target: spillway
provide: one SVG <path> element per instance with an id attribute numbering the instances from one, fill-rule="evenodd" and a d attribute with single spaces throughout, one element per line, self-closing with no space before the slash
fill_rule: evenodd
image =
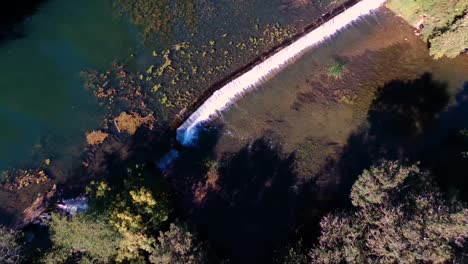
<path id="1" fill-rule="evenodd" d="M 234 103 L 243 95 L 253 89 L 261 83 L 272 77 L 287 65 L 299 57 L 306 51 L 318 45 L 328 39 L 354 22 L 370 14 L 375 10 L 384 4 L 385 0 L 362 0 L 347 9 L 341 13 L 283 48 L 249 70 L 225 84 L 225 85 L 213 93 L 197 110 L 193 112 L 177 130 L 177 139 L 180 144 L 185 145 L 192 145 L 197 137 L 198 131 L 201 125 L 209 120 Z"/>

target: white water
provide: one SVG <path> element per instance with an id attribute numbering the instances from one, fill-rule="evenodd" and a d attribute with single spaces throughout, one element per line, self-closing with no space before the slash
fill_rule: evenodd
<path id="1" fill-rule="evenodd" d="M 177 129 L 177 140 L 183 145 L 192 145 L 197 136 L 197 131 L 202 124 L 231 105 L 245 93 L 251 90 L 259 84 L 270 78 L 292 61 L 297 58 L 306 51 L 328 39 L 355 21 L 369 14 L 383 4 L 386 0 L 363 0 L 361 1 L 326 23 L 292 43 L 242 75 L 228 83 L 223 87 L 215 92 Z"/>

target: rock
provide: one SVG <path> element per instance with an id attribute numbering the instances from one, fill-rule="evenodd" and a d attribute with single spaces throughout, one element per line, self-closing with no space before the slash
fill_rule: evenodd
<path id="1" fill-rule="evenodd" d="M 37 218 L 46 210 L 49 205 L 49 201 L 54 195 L 56 191 L 56 185 L 54 184 L 52 188 L 49 190 L 43 193 L 39 193 L 33 203 L 23 211 L 22 216 L 18 221 L 16 225 L 15 224 L 16 228 L 22 228 L 32 222 Z"/>

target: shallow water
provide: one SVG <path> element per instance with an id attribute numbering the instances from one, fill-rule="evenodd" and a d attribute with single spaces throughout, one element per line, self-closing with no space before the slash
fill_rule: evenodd
<path id="1" fill-rule="evenodd" d="M 368 125 L 367 114 L 377 91 L 387 83 L 394 80 L 410 80 L 417 79 L 425 73 L 430 73 L 434 81 L 440 81 L 446 84 L 446 92 L 452 101 L 468 79 L 468 58 L 460 57 L 453 60 L 443 59 L 436 61 L 430 58 L 425 44 L 412 33 L 412 29 L 401 20 L 383 8 L 378 14 L 357 23 L 335 37 L 331 41 L 308 53 L 273 79 L 246 96 L 230 109 L 224 112 L 222 118 L 217 121 L 223 128 L 216 149 L 219 156 L 225 153 L 235 152 L 259 138 L 266 137 L 272 140 L 272 144 L 279 144 L 285 153 L 296 153 L 296 168 L 299 176 L 309 178 L 319 173 L 330 159 L 337 158 L 352 134 Z M 346 68 L 341 79 L 336 80 L 327 75 L 327 67 L 337 60 L 345 62 Z"/>
<path id="2" fill-rule="evenodd" d="M 11 167 L 25 167 L 34 166 L 48 157 L 53 162 L 60 160 L 68 164 L 80 153 L 80 147 L 84 144 L 85 132 L 99 127 L 102 117 L 101 110 L 89 91 L 85 90 L 79 72 L 88 69 L 106 69 L 115 58 L 125 59 L 129 54 L 136 41 L 134 30 L 126 22 L 115 19 L 112 15 L 112 8 L 109 1 L 84 0 L 79 2 L 71 0 L 54 0 L 48 2 L 34 15 L 25 21 L 23 37 L 0 44 L 0 170 Z"/>

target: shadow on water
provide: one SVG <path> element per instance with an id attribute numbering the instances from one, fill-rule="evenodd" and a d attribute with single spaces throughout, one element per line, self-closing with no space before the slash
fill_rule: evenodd
<path id="1" fill-rule="evenodd" d="M 182 206 L 192 223 L 196 225 L 201 234 L 222 258 L 229 258 L 235 263 L 269 263 L 276 247 L 280 244 L 286 242 L 295 223 L 296 201 L 298 190 L 294 185 L 296 180 L 292 168 L 294 158 L 290 155 L 284 156 L 279 146 L 275 145 L 267 138 L 261 138 L 245 146 L 237 153 L 223 154 L 221 158 L 216 159 L 214 150 L 219 134 L 220 128 L 201 134 L 199 147 L 185 149 L 180 159 L 175 166 L 177 170 L 176 175 L 170 176 L 177 181 L 176 188 L 181 189 L 181 185 L 185 185 L 185 200 Z"/>
<path id="2" fill-rule="evenodd" d="M 329 179 L 322 181 L 326 184 L 337 187 L 333 196 L 344 206 L 349 206 L 349 195 L 352 184 L 363 170 L 383 159 L 407 161 L 418 161 L 425 142 L 421 139 L 437 125 L 439 114 L 445 110 L 449 102 L 449 97 L 446 84 L 436 81 L 429 73 L 425 73 L 420 78 L 409 81 L 394 80 L 388 83 L 379 89 L 368 113 L 366 125 L 350 136 L 341 156 L 335 161 L 331 161 L 319 175 L 318 179 Z"/>
<path id="3" fill-rule="evenodd" d="M 379 88 L 367 114 L 366 124 L 348 138 L 346 146 L 338 155 L 338 159 L 329 159 L 326 164 L 311 182 L 306 182 L 297 186 L 297 178 L 294 172 L 294 155 L 284 155 L 282 149 L 266 136 L 260 138 L 242 148 L 237 152 L 216 157 L 215 147 L 219 136 L 220 127 L 205 134 L 203 147 L 193 148 L 186 152 L 176 165 L 178 182 L 185 186 L 186 202 L 182 207 L 190 211 L 188 218 L 193 220 L 203 235 L 223 256 L 231 258 L 236 263 L 264 263 L 269 261 L 273 255 L 274 249 L 283 244 L 297 234 L 309 245 L 319 236 L 319 221 L 325 213 L 350 206 L 349 195 L 352 184 L 363 170 L 383 159 L 400 160 L 404 162 L 422 161 L 428 146 L 442 146 L 443 138 L 439 134 L 443 133 L 448 124 L 452 124 L 463 107 L 460 103 L 455 107 L 448 107 L 450 99 L 447 83 L 436 81 L 430 73 L 424 73 L 419 78 L 407 81 L 394 80 Z M 460 170 L 454 169 L 453 179 L 461 180 L 455 176 Z M 432 134 L 439 135 L 435 144 Z M 217 165 L 208 163 L 218 160 Z M 460 167 L 464 161 L 459 159 Z"/>
<path id="4" fill-rule="evenodd" d="M 427 135 L 423 140 L 428 143 L 421 155 L 423 164 L 433 171 L 439 184 L 442 188 L 449 196 L 449 198 L 457 197 L 463 202 L 468 203 L 468 193 L 465 191 L 468 187 L 468 156 L 461 154 L 468 151 L 468 134 L 461 131 L 468 129 L 468 82 L 466 82 L 463 89 L 456 97 L 456 103 L 445 112 L 440 115 L 439 121 L 436 129 Z"/>
<path id="5" fill-rule="evenodd" d="M 23 35 L 23 29 L 21 25 L 24 21 L 28 17 L 34 14 L 42 4 L 43 4 L 48 0 L 37 0 L 15 1 L 8 0 L 1 3 L 0 14 L 0 46 L 5 41 L 21 38 Z"/>

